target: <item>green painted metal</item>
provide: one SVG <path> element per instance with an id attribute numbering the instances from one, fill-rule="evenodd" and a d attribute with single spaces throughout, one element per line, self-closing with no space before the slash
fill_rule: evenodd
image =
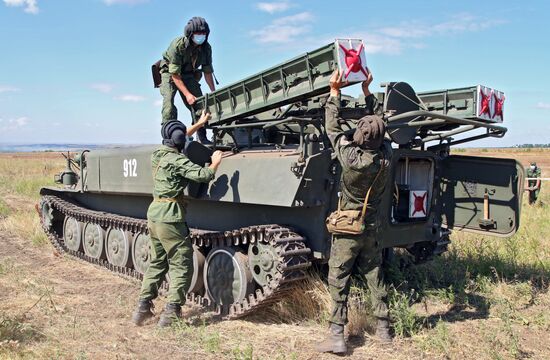
<path id="1" fill-rule="evenodd" d="M 441 201 L 443 205 L 442 209 L 443 221 L 450 229 L 463 230 L 485 234 L 489 233 L 496 236 L 511 236 L 519 227 L 519 216 L 524 180 L 524 169 L 518 161 L 510 159 L 506 159 L 460 156 L 451 156 L 442 161 L 441 182 L 438 190 Z"/>
<path id="2" fill-rule="evenodd" d="M 423 92 L 419 92 L 417 95 L 426 107 L 427 110 L 446 115 L 461 118 L 476 118 L 477 86 L 467 87 Z"/>
<path id="3" fill-rule="evenodd" d="M 202 109 L 208 109 L 213 116 L 208 125 L 215 125 L 235 119 L 244 117 L 327 92 L 329 78 L 338 61 L 334 43 L 332 43 L 292 59 L 198 98 L 195 107 L 195 116 L 200 116 Z"/>

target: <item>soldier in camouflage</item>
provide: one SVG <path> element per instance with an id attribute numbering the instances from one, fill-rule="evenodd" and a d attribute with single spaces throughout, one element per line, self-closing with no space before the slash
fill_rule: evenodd
<path id="1" fill-rule="evenodd" d="M 388 174 L 388 167 L 392 152 L 389 142 L 384 141 L 385 125 L 381 117 L 375 114 L 378 109 L 377 99 L 369 92 L 369 84 L 373 81 L 370 72 L 368 78 L 362 85 L 367 105 L 373 115 L 368 115 L 360 119 L 352 138 L 348 137 L 341 127 L 339 114 L 340 102 L 340 88 L 343 84 L 341 76 L 336 71 L 330 79 L 330 97 L 326 105 L 326 130 L 342 168 L 341 187 L 341 210 L 361 210 L 368 190 L 372 187 L 368 200 L 365 221 L 365 232 L 359 235 L 333 235 L 328 274 L 329 289 L 332 299 L 332 311 L 328 337 L 316 347 L 319 352 L 343 353 L 347 351 L 344 335 L 344 327 L 347 322 L 347 303 L 350 286 L 350 278 L 353 273 L 357 274 L 369 288 L 374 315 L 378 319 L 376 335 L 381 341 L 391 341 L 388 310 L 386 302 L 387 293 L 381 268 L 382 256 L 378 234 L 378 216 L 377 209 L 383 193 Z"/>
<path id="2" fill-rule="evenodd" d="M 210 29 L 203 17 L 192 17 L 185 27 L 184 35 L 173 40 L 165 53 L 160 64 L 161 81 L 160 92 L 163 97 L 162 110 L 162 123 L 179 118 L 174 102 L 175 95 L 178 91 L 187 108 L 191 111 L 197 97 L 203 96 L 199 82 L 204 72 L 205 80 L 211 91 L 215 91 L 212 62 L 212 50 L 208 40 Z M 200 128 L 198 132 L 199 141 L 203 143 L 209 143 L 206 136 L 206 128 Z"/>
<path id="3" fill-rule="evenodd" d="M 536 178 L 536 180 L 528 180 L 528 185 L 525 189 L 529 195 L 529 204 L 531 205 L 535 204 L 539 195 L 541 186 L 541 169 L 537 166 L 536 162 L 532 162 L 529 168 L 526 169 L 527 178 Z"/>
<path id="4" fill-rule="evenodd" d="M 170 280 L 167 304 L 157 324 L 162 327 L 171 325 L 174 319 L 181 317 L 181 307 L 185 302 L 185 294 L 189 287 L 193 273 L 192 246 L 189 236 L 189 229 L 185 221 L 186 205 L 182 197 L 184 189 L 190 180 L 197 182 L 208 182 L 212 180 L 221 161 L 221 151 L 216 151 L 212 156 L 211 165 L 207 167 L 202 167 L 191 162 L 185 155 L 181 154 L 186 142 L 186 136 L 190 136 L 196 131 L 207 123 L 210 115 L 203 112 L 196 124 L 187 129 L 181 122 L 174 120 L 165 123 L 162 128 L 163 145 L 152 154 L 152 166 L 154 187 L 153 192 L 154 200 L 150 205 L 147 213 L 149 233 L 151 240 L 151 262 L 143 278 L 141 291 L 137 308 L 133 315 L 133 322 L 138 326 L 142 325 L 144 321 L 153 316 L 152 309 L 152 300 L 158 296 L 158 290 L 164 278 L 168 273 Z"/>

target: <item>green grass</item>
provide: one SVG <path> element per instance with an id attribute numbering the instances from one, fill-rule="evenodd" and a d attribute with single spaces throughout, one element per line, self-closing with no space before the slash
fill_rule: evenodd
<path id="1" fill-rule="evenodd" d="M 40 332 L 27 323 L 25 321 L 24 316 L 16 317 L 0 316 L 0 344 L 13 345 L 39 340 L 45 337 Z M 2 346 L 0 346 L 1 351 Z"/>

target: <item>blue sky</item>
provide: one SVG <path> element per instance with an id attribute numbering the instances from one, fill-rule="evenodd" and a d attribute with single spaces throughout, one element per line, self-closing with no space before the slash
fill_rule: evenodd
<path id="1" fill-rule="evenodd" d="M 360 37 L 366 42 L 368 64 L 374 75 L 376 84 L 389 81 L 407 81 L 418 91 L 483 84 L 506 92 L 505 124 L 510 130 L 503 140 L 489 139 L 473 143 L 479 146 L 505 146 L 520 143 L 550 143 L 550 33 L 548 22 L 550 1 L 451 1 L 369 0 L 341 2 L 312 0 L 265 1 L 87 0 L 0 0 L 0 143 L 155 143 L 159 141 L 160 95 L 152 86 L 149 66 L 157 60 L 173 38 L 181 34 L 188 19 L 193 16 L 205 16 L 211 28 L 210 42 L 213 48 L 213 65 L 221 86 L 326 44 L 338 37 Z M 178 101 L 182 121 L 188 123 L 189 118 Z M 350 88 L 348 94 L 358 95 L 358 88 Z"/>

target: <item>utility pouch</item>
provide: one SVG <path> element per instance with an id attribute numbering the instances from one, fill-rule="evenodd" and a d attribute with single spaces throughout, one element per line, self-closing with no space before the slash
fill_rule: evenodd
<path id="1" fill-rule="evenodd" d="M 356 210 L 336 210 L 330 214 L 326 220 L 326 225 L 329 232 L 333 234 L 349 234 L 356 235 L 361 234 L 365 231 L 364 218 L 362 215 L 362 211 Z"/>
<path id="2" fill-rule="evenodd" d="M 161 83 L 160 65 L 161 61 L 162 60 L 159 60 L 152 65 L 152 75 L 154 86 L 154 88 L 159 88 Z"/>

